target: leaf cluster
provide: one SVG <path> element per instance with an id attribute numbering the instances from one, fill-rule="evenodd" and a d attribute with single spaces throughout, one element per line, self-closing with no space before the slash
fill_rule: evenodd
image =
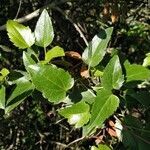
<path id="1" fill-rule="evenodd" d="M 54 32 L 52 22 L 47 11 L 43 10 L 36 25 L 34 32 L 32 33 L 31 29 L 13 20 L 7 20 L 7 32 L 11 42 L 22 51 L 22 57 L 25 70 L 17 70 L 15 74 L 21 74 L 21 76 L 14 80 L 11 80 L 13 74 L 5 68 L 2 69 L 0 73 L 0 108 L 4 110 L 5 114 L 9 114 L 14 109 L 29 96 L 34 97 L 33 92 L 37 91 L 42 94 L 44 99 L 53 104 L 60 104 L 61 108 L 57 109 L 59 114 L 67 119 L 70 124 L 77 128 L 82 128 L 82 136 L 87 138 L 95 135 L 97 129 L 105 129 L 105 123 L 110 116 L 116 117 L 116 127 L 117 139 L 121 141 L 123 139 L 122 134 L 125 134 L 125 138 L 124 143 L 125 147 L 131 146 L 127 137 L 130 137 L 133 141 L 133 130 L 128 129 L 125 133 L 126 128 L 123 128 L 123 124 L 134 129 L 133 121 L 138 122 L 136 118 L 130 115 L 125 115 L 125 110 L 120 108 L 126 107 L 130 110 L 130 99 L 133 99 L 141 105 L 147 107 L 146 112 L 150 105 L 148 97 L 150 97 L 149 91 L 144 87 L 148 86 L 150 77 L 150 71 L 147 67 L 149 64 L 149 54 L 144 60 L 143 65 L 131 64 L 127 61 L 124 62 L 120 61 L 120 56 L 114 53 L 111 54 L 110 58 L 104 66 L 103 61 L 107 54 L 107 47 L 114 29 L 111 27 L 105 29 L 98 34 L 94 36 L 85 49 L 81 57 L 82 66 L 86 66 L 89 77 L 86 78 L 82 76 L 77 77 L 64 67 L 61 68 L 51 60 L 58 60 L 63 64 L 64 62 L 69 63 L 65 59 L 65 52 L 63 48 L 56 46 L 49 50 L 47 47 L 51 44 L 54 38 Z M 41 51 L 35 52 L 34 46 L 43 48 L 44 54 L 44 59 L 39 58 Z M 71 96 L 78 86 L 84 88 L 84 91 L 80 90 L 73 100 Z M 107 146 L 101 144 L 97 147 L 93 146 L 90 150 L 103 149 L 111 149 Z M 84 84 L 84 80 L 91 82 L 93 84 L 87 86 Z M 147 130 L 149 124 L 145 123 L 144 128 L 140 130 Z M 12 88 L 11 94 L 7 95 L 7 89 Z M 145 133 L 140 131 L 140 135 L 145 138 Z M 138 146 L 144 145 L 149 144 L 141 142 Z M 81 98 L 77 97 L 80 93 Z M 120 110 L 120 114 L 116 112 Z M 121 133 L 118 130 L 120 127 Z"/>

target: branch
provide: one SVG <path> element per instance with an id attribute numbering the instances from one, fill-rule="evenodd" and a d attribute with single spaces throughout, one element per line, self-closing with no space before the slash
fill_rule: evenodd
<path id="1" fill-rule="evenodd" d="M 79 138 L 73 141 L 66 146 L 67 148 L 76 143 L 86 138 L 84 137 L 80 137 L 82 138 Z"/>
<path id="2" fill-rule="evenodd" d="M 51 9 L 57 6 L 58 5 L 68 2 L 73 1 L 71 0 L 60 0 L 59 2 L 55 2 L 48 4 L 47 5 L 42 7 L 27 15 L 18 19 L 15 20 L 18 21 L 20 23 L 26 22 L 33 19 L 34 18 L 38 16 L 39 16 L 39 15 L 42 10 L 47 8 Z M 6 28 L 6 24 L 1 26 L 0 27 L 0 31 L 7 29 Z"/>
<path id="3" fill-rule="evenodd" d="M 83 33 L 80 29 L 76 23 L 75 23 L 67 16 L 66 15 L 59 7 L 55 7 L 55 10 L 59 11 L 67 20 L 71 23 L 79 34 L 81 38 L 82 38 L 86 45 L 87 46 L 88 46 L 88 42 Z"/>

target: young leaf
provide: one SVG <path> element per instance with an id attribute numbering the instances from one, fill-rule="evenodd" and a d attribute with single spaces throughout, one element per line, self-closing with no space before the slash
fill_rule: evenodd
<path id="1" fill-rule="evenodd" d="M 99 144 L 98 147 L 93 146 L 92 145 L 91 150 L 111 150 L 108 146 L 103 144 Z"/>
<path id="2" fill-rule="evenodd" d="M 3 77 L 5 77 L 10 73 L 8 69 L 4 68 L 0 71 L 0 72 Z"/>
<path id="3" fill-rule="evenodd" d="M 29 48 L 30 47 L 34 44 L 35 40 L 33 34 L 31 33 L 31 29 L 28 27 L 23 26 L 23 25 L 18 23 L 17 21 L 9 20 L 8 19 L 6 26 L 9 38 L 10 38 L 11 42 L 13 42 L 13 44 L 17 47 L 21 49 Z"/>
<path id="4" fill-rule="evenodd" d="M 34 88 L 34 85 L 29 81 L 25 78 L 21 78 L 17 83 L 16 86 L 8 99 L 6 104 L 5 113 L 8 113 L 20 104 L 24 99 L 30 95 Z"/>
<path id="5" fill-rule="evenodd" d="M 2 84 L 2 86 L 0 86 L 0 109 L 5 109 L 5 88 Z"/>
<path id="6" fill-rule="evenodd" d="M 90 109 L 89 105 L 82 101 L 81 102 L 74 104 L 70 107 L 65 107 L 67 108 L 61 109 L 59 110 L 59 114 L 63 116 L 68 119 L 68 121 L 71 125 L 74 124 L 75 124 L 75 128 L 79 128 L 81 127 L 89 121 L 90 115 L 89 111 Z"/>
<path id="7" fill-rule="evenodd" d="M 88 90 L 81 93 L 82 97 L 82 101 L 84 101 L 88 103 L 88 104 L 92 104 L 93 103 L 96 96 L 94 93 L 95 92 L 92 92 L 89 88 Z"/>
<path id="8" fill-rule="evenodd" d="M 58 57 L 65 56 L 64 50 L 60 47 L 58 46 L 56 46 L 50 50 L 46 53 L 45 60 L 47 62 L 51 61 L 51 59 Z"/>
<path id="9" fill-rule="evenodd" d="M 38 65 L 30 65 L 29 67 L 29 71 L 31 75 L 31 79 L 33 83 L 37 89 L 38 90 L 42 92 L 44 97 L 48 99 L 50 102 L 54 102 L 57 103 L 63 100 L 66 96 L 66 92 L 72 87 L 74 82 L 69 73 L 64 71 L 63 69 L 59 69 L 55 67 L 48 65 L 44 65 L 40 64 Z"/>
<path id="10" fill-rule="evenodd" d="M 42 47 L 47 47 L 52 41 L 54 37 L 53 27 L 52 24 L 51 19 L 47 11 L 44 9 L 42 13 L 37 22 L 34 33 L 35 33 L 36 42 L 35 44 Z"/>
<path id="11" fill-rule="evenodd" d="M 88 46 L 83 53 L 82 56 L 83 61 L 90 66 L 93 67 L 99 64 L 103 58 L 106 52 L 107 45 L 110 39 L 112 34 L 113 28 L 111 27 L 112 28 L 108 28 L 104 31 L 97 35 L 95 35 L 91 42 L 90 42 Z"/>
<path id="12" fill-rule="evenodd" d="M 110 90 L 115 89 L 119 89 L 122 85 L 124 81 L 124 78 L 122 74 L 122 70 L 119 59 L 117 55 L 115 55 L 110 61 L 107 65 L 104 71 L 102 79 L 102 86 L 106 89 Z"/>
<path id="13" fill-rule="evenodd" d="M 126 72 L 126 74 L 127 82 L 132 81 L 138 80 L 142 80 L 142 81 L 150 78 L 150 70 L 149 70 L 143 66 L 141 65 L 133 64 L 131 65 L 127 65 L 125 66 Z"/>
<path id="14" fill-rule="evenodd" d="M 28 70 L 28 66 L 31 65 L 35 64 L 35 62 L 28 53 L 24 51 L 23 54 L 23 62 L 26 69 L 27 70 Z"/>
<path id="15" fill-rule="evenodd" d="M 146 58 L 144 59 L 143 66 L 145 67 L 150 66 L 150 53 L 148 53 Z"/>
<path id="16" fill-rule="evenodd" d="M 8 69 L 4 68 L 0 71 L 0 81 L 3 81 L 8 74 L 10 73 Z"/>
<path id="17" fill-rule="evenodd" d="M 91 118 L 89 124 L 83 128 L 83 135 L 90 135 L 92 131 L 93 130 L 97 127 L 101 127 L 104 121 L 111 115 L 112 115 L 119 105 L 119 99 L 109 91 L 104 89 L 103 89 L 99 91 L 98 90 L 97 97 L 96 96 L 95 101 L 92 107 L 91 114 Z"/>

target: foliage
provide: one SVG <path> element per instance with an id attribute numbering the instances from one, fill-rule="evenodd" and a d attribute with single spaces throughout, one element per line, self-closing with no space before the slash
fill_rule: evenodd
<path id="1" fill-rule="evenodd" d="M 20 105 L 23 101 L 26 102 L 28 98 L 35 99 L 40 99 L 40 101 L 57 107 L 57 114 L 61 115 L 58 117 L 65 117 L 70 125 L 82 130 L 82 139 L 88 139 L 96 137 L 97 141 L 105 130 L 109 136 L 104 137 L 101 142 L 96 142 L 91 146 L 91 150 L 108 149 L 119 146 L 114 139 L 115 137 L 121 148 L 138 149 L 148 149 L 149 141 L 149 105 L 150 107 L 149 99 L 150 95 L 149 90 L 149 81 L 150 77 L 149 62 L 149 53 L 145 58 L 141 64 L 131 64 L 127 61 L 123 59 L 121 54 L 114 50 L 110 53 L 108 48 L 113 32 L 113 27 L 103 28 L 99 34 L 94 35 L 81 56 L 76 58 L 67 56 L 64 49 L 59 46 L 53 46 L 54 35 L 54 31 L 51 18 L 46 10 L 44 8 L 36 24 L 34 33 L 32 33 L 31 29 L 13 20 L 8 20 L 6 25 L 9 38 L 14 45 L 19 48 L 23 59 L 23 66 L 20 70 L 8 70 L 4 67 L 0 73 L 0 107 L 4 112 L 3 118 L 4 117 L 11 115 Z M 72 68 L 75 67 L 71 63 L 75 61 L 80 61 L 81 67 L 80 73 L 76 74 Z M 121 32 L 132 37 L 137 28 L 130 27 L 134 30 L 130 32 Z M 135 110 L 141 109 L 145 116 L 143 119 L 140 113 L 135 114 Z M 86 69 L 87 77 L 81 75 L 83 66 Z M 35 111 L 43 115 L 38 107 Z M 140 33 L 140 37 L 149 35 Z M 112 142 L 109 143 L 107 138 L 111 138 Z M 143 26 L 138 25 L 138 29 L 142 29 Z M 7 49 L 2 44 L 2 49 Z M 15 78 L 13 74 L 16 71 Z M 114 119 L 113 123 L 109 122 Z"/>

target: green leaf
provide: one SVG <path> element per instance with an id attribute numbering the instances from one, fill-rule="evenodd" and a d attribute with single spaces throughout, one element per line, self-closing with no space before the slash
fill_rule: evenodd
<path id="1" fill-rule="evenodd" d="M 124 78 L 122 74 L 122 70 L 119 59 L 117 55 L 115 55 L 110 61 L 107 65 L 104 71 L 102 79 L 102 86 L 106 89 L 110 90 L 115 89 L 119 89 L 122 85 L 124 81 Z"/>
<path id="2" fill-rule="evenodd" d="M 21 49 L 29 48 L 30 47 L 34 44 L 35 40 L 33 34 L 31 33 L 31 29 L 28 27 L 23 26 L 23 25 L 18 23 L 17 21 L 9 20 L 8 19 L 6 26 L 9 38 L 10 38 L 11 42 L 13 42 L 13 44 L 17 47 Z"/>
<path id="3" fill-rule="evenodd" d="M 127 82 L 131 81 L 140 80 L 142 81 L 150 78 L 150 70 L 149 70 L 146 68 L 140 65 L 134 64 L 130 65 L 126 65 L 125 68 L 126 66 L 125 70 L 126 68 L 126 74 Z"/>
<path id="4" fill-rule="evenodd" d="M 4 68 L 0 71 L 0 73 L 1 73 L 3 77 L 5 77 L 10 73 L 8 69 Z"/>
<path id="5" fill-rule="evenodd" d="M 137 92 L 130 90 L 128 90 L 127 93 L 127 95 L 129 95 L 133 98 L 135 99 L 140 103 L 146 107 L 149 107 L 150 105 L 150 92 L 146 91 L 137 91 Z"/>
<path id="6" fill-rule="evenodd" d="M 103 31 L 97 35 L 95 35 L 91 42 L 90 42 L 88 46 L 83 53 L 82 56 L 83 61 L 90 66 L 93 67 L 99 64 L 103 58 L 106 52 L 106 50 L 107 46 L 112 34 L 113 28 L 111 27 L 112 28 L 108 28 L 104 31 Z"/>
<path id="7" fill-rule="evenodd" d="M 84 101 L 88 103 L 88 104 L 92 104 L 93 103 L 96 96 L 92 91 L 93 90 L 87 89 L 88 90 L 81 93 L 82 97 L 82 101 Z"/>
<path id="8" fill-rule="evenodd" d="M 33 59 L 34 59 L 35 62 L 38 62 L 39 60 L 40 50 L 39 52 L 39 47 L 35 46 L 32 48 L 31 47 L 27 49 L 27 52 L 29 56 Z"/>
<path id="9" fill-rule="evenodd" d="M 99 91 L 98 90 L 97 97 L 96 96 L 95 101 L 92 107 L 91 113 L 91 117 L 90 121 L 88 125 L 84 127 L 83 131 L 83 135 L 87 135 L 91 134 L 92 130 L 97 127 L 101 127 L 104 121 L 111 115 L 112 115 L 119 105 L 119 99 L 109 91 L 104 89 L 103 89 Z"/>
<path id="10" fill-rule="evenodd" d="M 144 59 L 143 66 L 145 67 L 150 66 L 150 53 L 148 53 L 146 58 Z"/>
<path id="11" fill-rule="evenodd" d="M 143 141 L 140 139 L 138 139 L 138 142 L 139 150 L 149 150 L 149 143 L 145 141 L 149 141 L 150 137 L 150 123 L 147 123 L 143 129 L 141 135 L 140 136 L 145 140 Z"/>
<path id="12" fill-rule="evenodd" d="M 0 87 L 0 109 L 5 109 L 5 88 L 2 84 Z"/>
<path id="13" fill-rule="evenodd" d="M 42 13 L 37 22 L 34 33 L 35 33 L 36 43 L 36 45 L 43 47 L 47 47 L 52 41 L 54 37 L 54 33 L 52 24 L 51 19 L 47 11 L 44 9 Z"/>
<path id="14" fill-rule="evenodd" d="M 93 147 L 92 145 L 91 150 L 98 150 L 98 147 L 94 146 Z"/>
<path id="15" fill-rule="evenodd" d="M 92 145 L 91 150 L 111 150 L 108 146 L 103 144 L 99 144 L 98 147 L 93 146 Z"/>
<path id="16" fill-rule="evenodd" d="M 89 121 L 90 115 L 89 111 L 90 109 L 89 105 L 82 101 L 80 102 L 72 105 L 72 106 L 64 108 L 65 109 L 60 109 L 59 112 L 59 114 L 63 116 L 68 119 L 68 121 L 71 125 L 75 124 L 75 128 L 79 128 L 81 127 Z"/>
<path id="17" fill-rule="evenodd" d="M 140 130 L 138 130 L 143 128 L 142 123 L 139 119 L 130 115 L 128 115 L 124 117 L 124 124 L 130 127 L 130 128 L 135 130 L 137 134 Z"/>
<path id="18" fill-rule="evenodd" d="M 93 103 L 96 96 L 92 90 L 90 89 L 88 89 L 82 86 L 83 85 L 77 85 L 79 86 L 74 86 L 72 91 L 69 95 L 68 99 L 67 100 L 72 102 L 75 103 L 81 101 L 81 100 L 87 102 L 85 103 L 92 104 Z"/>
<path id="19" fill-rule="evenodd" d="M 99 65 L 95 66 L 97 67 L 91 68 L 91 74 L 95 76 L 96 77 L 102 77 L 103 75 L 104 68 L 100 63 Z"/>
<path id="20" fill-rule="evenodd" d="M 15 87 L 7 101 L 5 111 L 6 115 L 8 113 L 20 104 L 24 99 L 30 95 L 34 88 L 34 85 L 29 81 L 25 78 L 21 77 L 23 78 L 20 78 L 20 81 L 19 79 Z"/>
<path id="21" fill-rule="evenodd" d="M 122 130 L 123 138 L 123 140 L 122 141 L 125 148 L 125 149 L 134 150 L 138 150 L 138 146 L 137 139 L 132 135 L 134 134 L 131 134 L 130 130 Z"/>
<path id="22" fill-rule="evenodd" d="M 29 71 L 31 75 L 31 79 L 33 83 L 37 89 L 38 90 L 42 92 L 44 97 L 48 99 L 50 102 L 54 102 L 57 103 L 61 101 L 66 97 L 66 93 L 73 85 L 74 81 L 71 77 L 69 73 L 64 71 L 63 69 L 59 69 L 53 66 L 48 65 L 44 65 L 41 64 L 37 65 L 30 65 L 29 67 Z"/>
<path id="23" fill-rule="evenodd" d="M 0 81 L 4 81 L 2 80 L 10 73 L 8 69 L 4 68 L 0 71 Z"/>
<path id="24" fill-rule="evenodd" d="M 35 62 L 28 53 L 24 51 L 23 54 L 23 62 L 26 69 L 27 71 L 28 69 L 29 64 L 30 65 L 34 65 L 35 63 Z"/>
<path id="25" fill-rule="evenodd" d="M 64 50 L 60 47 L 58 46 L 56 46 L 50 50 L 46 53 L 45 60 L 47 62 L 51 61 L 52 59 L 58 57 L 65 56 Z"/>
<path id="26" fill-rule="evenodd" d="M 130 149 L 147 150 L 148 150 L 149 146 L 150 133 L 149 128 L 150 130 L 149 126 L 150 128 L 149 124 L 145 124 L 143 127 L 143 122 L 138 118 L 128 115 L 124 118 L 124 125 L 127 126 L 127 129 L 124 129 L 122 133 L 123 135 L 123 144 Z"/>

